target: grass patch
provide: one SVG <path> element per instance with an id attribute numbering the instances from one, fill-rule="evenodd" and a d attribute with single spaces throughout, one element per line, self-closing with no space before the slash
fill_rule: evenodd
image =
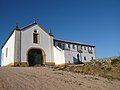
<path id="1" fill-rule="evenodd" d="M 113 80 L 119 80 L 120 82 L 120 77 L 116 77 L 110 76 L 105 76 L 106 79 L 107 77 L 107 79 L 112 81 Z"/>

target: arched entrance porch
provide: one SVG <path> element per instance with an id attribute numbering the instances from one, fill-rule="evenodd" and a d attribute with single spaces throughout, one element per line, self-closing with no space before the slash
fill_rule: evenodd
<path id="1" fill-rule="evenodd" d="M 42 49 L 36 48 L 32 48 L 28 50 L 27 55 L 27 61 L 30 67 L 31 66 L 40 65 L 44 65 L 46 61 L 46 57 L 45 53 Z"/>

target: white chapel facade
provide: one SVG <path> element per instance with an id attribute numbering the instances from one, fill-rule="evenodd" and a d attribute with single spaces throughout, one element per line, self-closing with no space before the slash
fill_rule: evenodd
<path id="1" fill-rule="evenodd" d="M 82 43 L 77 42 L 65 41 L 67 40 L 54 39 L 54 35 L 53 37 L 52 33 L 47 33 L 40 25 L 35 22 L 22 28 L 16 27 L 12 32 L 6 41 L 1 48 L 2 49 L 1 62 L 1 66 L 11 66 L 22 65 L 29 66 L 42 65 L 53 64 L 57 65 L 66 64 L 77 64 L 81 63 L 88 62 L 93 59 L 96 59 L 96 53 L 95 46 Z"/>

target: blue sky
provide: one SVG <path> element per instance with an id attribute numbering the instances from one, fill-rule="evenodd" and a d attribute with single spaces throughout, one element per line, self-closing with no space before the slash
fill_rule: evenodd
<path id="1" fill-rule="evenodd" d="M 116 56 L 120 55 L 120 0 L 0 0 L 0 47 L 1 47 L 15 26 L 17 21 L 18 22 L 20 27 L 22 27 L 27 25 L 33 22 L 33 18 L 36 18 L 37 22 L 47 31 L 51 30 L 53 33 L 55 38 L 68 40 L 73 41 L 81 42 L 91 44 L 96 46 L 97 56 L 98 58 Z M 1 51 L 0 49 L 0 53 L 1 55 Z"/>

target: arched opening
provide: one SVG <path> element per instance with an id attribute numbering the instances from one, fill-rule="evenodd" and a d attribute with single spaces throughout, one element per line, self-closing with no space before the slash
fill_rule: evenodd
<path id="1" fill-rule="evenodd" d="M 78 63 L 80 63 L 80 61 L 79 57 L 80 57 L 78 53 L 77 56 Z"/>
<path id="2" fill-rule="evenodd" d="M 44 52 L 40 49 L 30 49 L 28 52 L 28 62 L 29 66 L 41 65 L 45 64 L 45 57 Z"/>

